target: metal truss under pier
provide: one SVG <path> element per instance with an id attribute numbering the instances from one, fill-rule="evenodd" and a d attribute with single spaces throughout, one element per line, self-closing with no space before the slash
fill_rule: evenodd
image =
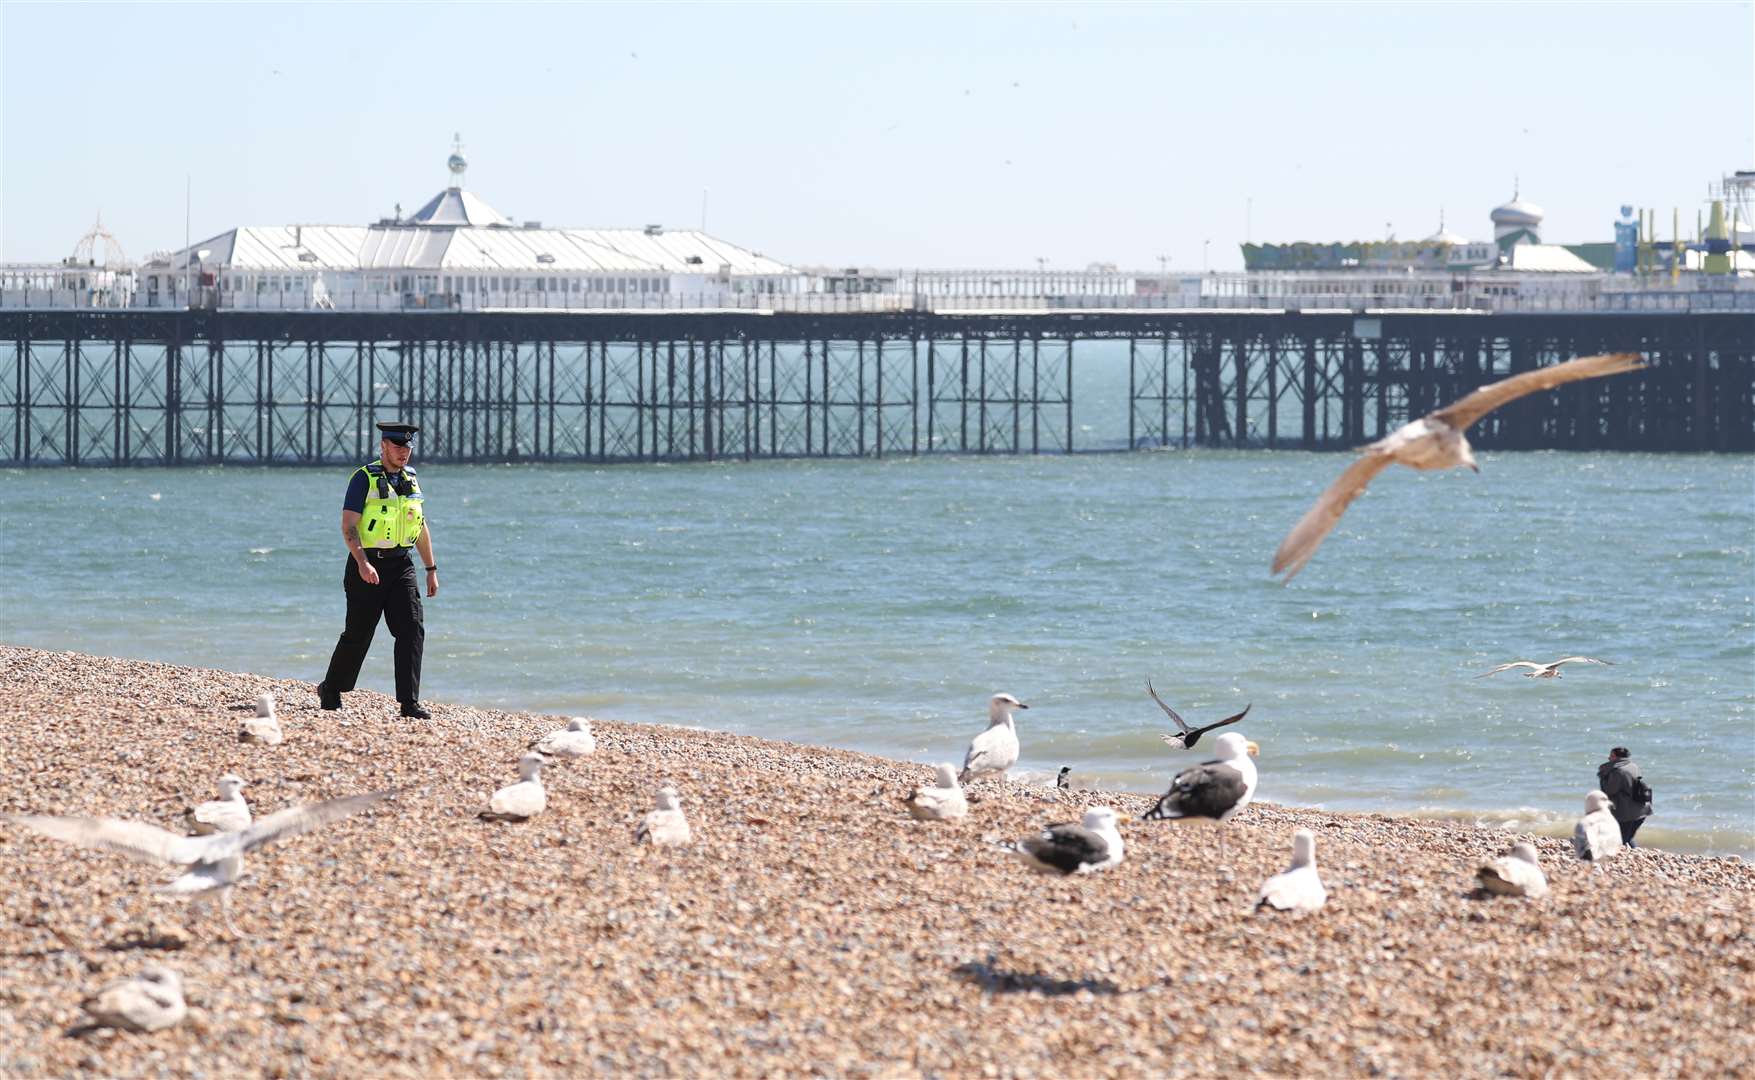
<path id="1" fill-rule="evenodd" d="M 1652 361 L 1649 371 L 1528 398 L 1490 414 L 1470 436 L 1481 447 L 1755 450 L 1755 316 L 1734 314 L 1616 314 L 1083 311 L 777 315 L 743 311 L 623 313 L 341 313 L 13 311 L 0 316 L 0 466 L 252 463 L 358 463 L 376 450 L 375 420 L 398 416 L 423 426 L 423 461 L 663 461 L 914 454 L 1075 452 L 1074 349 L 1098 362 L 1128 364 L 1128 430 L 1091 435 L 1093 446 L 1251 446 L 1326 448 L 1361 444 L 1488 381 L 1592 351 L 1638 350 Z"/>

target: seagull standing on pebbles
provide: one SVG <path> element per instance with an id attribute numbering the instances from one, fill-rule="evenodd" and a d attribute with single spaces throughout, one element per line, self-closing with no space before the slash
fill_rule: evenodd
<path id="1" fill-rule="evenodd" d="M 964 785 L 989 775 L 1002 776 L 1019 760 L 1020 748 L 1013 715 L 1014 710 L 1030 708 L 1008 693 L 997 693 L 989 701 L 989 727 L 974 738 L 969 745 L 959 780 Z"/>
<path id="2" fill-rule="evenodd" d="M 272 693 L 265 692 L 257 698 L 255 716 L 242 720 L 238 734 L 239 742 L 272 746 L 280 745 L 285 740 L 275 713 L 275 702 Z"/>
<path id="3" fill-rule="evenodd" d="M 198 900 L 218 890 L 225 925 L 236 937 L 244 937 L 230 919 L 231 888 L 242 876 L 244 855 L 270 842 L 308 832 L 371 806 L 393 793 L 383 790 L 282 810 L 261 819 L 242 832 L 222 832 L 201 836 L 181 836 L 149 824 L 116 819 L 13 814 L 8 820 L 49 837 L 81 846 L 108 849 L 143 860 L 187 868 L 180 877 L 154 889 L 161 894 Z"/>
<path id="4" fill-rule="evenodd" d="M 1228 820 L 1252 801 L 1259 777 L 1252 756 L 1259 753 L 1259 746 L 1237 733 L 1227 732 L 1216 739 L 1216 759 L 1184 770 L 1177 774 L 1168 790 L 1153 808 L 1143 815 L 1144 820 L 1206 819 L 1218 821 Z"/>
<path id="5" fill-rule="evenodd" d="M 1619 825 L 1612 814 L 1610 797 L 1601 790 L 1593 790 L 1587 794 L 1585 801 L 1585 814 L 1576 824 L 1573 839 L 1575 853 L 1581 861 L 1600 862 L 1620 852 L 1623 846 Z"/>
<path id="6" fill-rule="evenodd" d="M 646 814 L 636 831 L 634 838 L 636 843 L 648 843 L 654 846 L 677 846 L 689 844 L 692 840 L 692 832 L 680 806 L 680 797 L 675 788 L 667 785 L 659 788 L 656 794 L 656 809 Z"/>
<path id="7" fill-rule="evenodd" d="M 490 809 L 477 815 L 483 820 L 502 821 L 522 821 L 542 813 L 546 808 L 546 794 L 540 779 L 540 772 L 545 764 L 544 756 L 528 751 L 518 759 L 520 781 L 497 790 L 490 798 Z"/>
<path id="8" fill-rule="evenodd" d="M 1087 808 L 1081 824 L 1063 823 L 1050 825 L 1039 834 L 1019 841 L 1015 850 L 1026 863 L 1039 872 L 1064 875 L 1095 872 L 1118 864 L 1124 858 L 1124 845 L 1119 832 L 1116 812 L 1109 806 Z"/>
<path id="9" fill-rule="evenodd" d="M 1540 898 L 1548 893 L 1548 884 L 1540 865 L 1535 847 L 1527 841 L 1518 841 L 1511 849 L 1508 855 L 1498 857 L 1479 867 L 1477 877 L 1482 888 L 1492 894 Z"/>
<path id="10" fill-rule="evenodd" d="M 217 783 L 219 799 L 202 803 L 187 813 L 195 835 L 204 835 L 222 832 L 242 832 L 252 825 L 252 815 L 248 805 L 241 794 L 246 782 L 231 773 L 220 777 Z"/>
<path id="11" fill-rule="evenodd" d="M 528 748 L 551 758 L 573 759 L 593 754 L 596 745 L 588 717 L 572 717 L 563 728 L 558 729 L 531 742 Z"/>
<path id="12" fill-rule="evenodd" d="M 1261 887 L 1256 908 L 1258 912 L 1264 908 L 1302 913 L 1316 912 L 1327 900 L 1327 893 L 1316 868 L 1314 852 L 1315 844 L 1313 833 L 1306 829 L 1299 829 L 1293 835 L 1293 860 L 1287 871 L 1269 878 Z"/>
<path id="13" fill-rule="evenodd" d="M 936 786 L 919 786 L 904 801 L 911 815 L 918 820 L 945 820 L 965 817 L 968 811 L 967 800 L 958 782 L 955 768 L 947 762 L 936 766 Z"/>
<path id="14" fill-rule="evenodd" d="M 144 967 L 138 976 L 112 983 L 82 1003 L 91 1021 L 85 1030 L 107 1027 L 130 1032 L 154 1032 L 174 1026 L 185 1018 L 187 1012 L 180 976 L 170 968 L 155 964 Z"/>
<path id="15" fill-rule="evenodd" d="M 1465 466 L 1479 473 L 1465 430 L 1493 409 L 1523 396 L 1571 382 L 1640 370 L 1644 366 L 1639 354 L 1617 353 L 1584 357 L 1525 372 L 1479 388 L 1460 400 L 1406 424 L 1384 438 L 1363 448 L 1360 457 L 1330 486 L 1284 538 L 1273 558 L 1272 574 L 1285 573 L 1288 583 L 1306 564 L 1352 502 L 1380 472 L 1396 462 L 1420 470 L 1440 470 Z"/>
<path id="16" fill-rule="evenodd" d="M 1551 679 L 1560 677 L 1559 668 L 1563 665 L 1576 662 L 1595 665 L 1614 666 L 1612 662 L 1581 656 L 1570 656 L 1545 664 L 1524 660 L 1501 664 L 1475 678 L 1484 678 L 1512 668 L 1527 668 L 1532 669 L 1523 673 L 1525 677 Z"/>

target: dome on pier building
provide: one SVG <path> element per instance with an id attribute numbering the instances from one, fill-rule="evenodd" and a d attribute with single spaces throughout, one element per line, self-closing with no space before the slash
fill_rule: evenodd
<path id="1" fill-rule="evenodd" d="M 1425 238 L 1421 243 L 1430 244 L 1447 244 L 1453 246 L 1460 246 L 1465 245 L 1469 242 L 1467 238 L 1446 227 L 1443 215 L 1441 211 L 1438 231 Z"/>
<path id="2" fill-rule="evenodd" d="M 1494 228 L 1494 240 L 1502 255 L 1518 244 L 1540 244 L 1539 228 L 1544 216 L 1540 207 L 1522 200 L 1515 191 L 1512 200 L 1494 209 L 1490 215 Z"/>
<path id="3" fill-rule="evenodd" d="M 480 198 L 462 187 L 468 163 L 459 135 L 454 140 L 454 150 L 446 161 L 451 180 L 449 185 L 410 216 L 396 224 L 437 227 L 472 226 L 476 227 L 511 226 L 512 222 Z"/>

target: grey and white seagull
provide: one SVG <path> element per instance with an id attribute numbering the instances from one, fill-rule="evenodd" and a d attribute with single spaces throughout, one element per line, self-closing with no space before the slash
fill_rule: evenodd
<path id="1" fill-rule="evenodd" d="M 144 967 L 137 976 L 113 982 L 83 1002 L 82 1006 L 90 1019 L 89 1024 L 72 1031 L 76 1036 L 102 1027 L 134 1032 L 154 1032 L 180 1024 L 187 1014 L 181 979 L 177 972 L 163 965 L 151 964 Z"/>
<path id="2" fill-rule="evenodd" d="M 1605 666 L 1615 666 L 1612 662 L 1581 656 L 1569 656 L 1544 664 L 1526 660 L 1515 661 L 1502 664 L 1476 677 L 1483 678 L 1512 668 L 1525 668 L 1532 669 L 1523 673 L 1526 677 L 1551 679 L 1560 677 L 1559 667 L 1569 663 L 1580 663 Z"/>
<path id="3" fill-rule="evenodd" d="M 1587 794 L 1585 802 L 1585 815 L 1576 823 L 1573 838 L 1574 851 L 1579 860 L 1598 863 L 1620 852 L 1623 847 L 1619 825 L 1612 813 L 1612 799 L 1601 790 L 1593 790 Z"/>
<path id="4" fill-rule="evenodd" d="M 1063 823 L 1049 825 L 1038 834 L 1019 841 L 1015 850 L 1026 863 L 1039 872 L 1066 875 L 1095 872 L 1115 865 L 1123 860 L 1125 848 L 1119 832 L 1116 812 L 1109 806 L 1087 808 L 1081 824 Z"/>
<path id="5" fill-rule="evenodd" d="M 1285 573 L 1287 582 L 1303 568 L 1352 502 L 1380 472 L 1396 462 L 1420 470 L 1440 470 L 1464 466 L 1480 472 L 1465 432 L 1482 416 L 1500 406 L 1524 396 L 1575 381 L 1619 374 L 1644 368 L 1642 357 L 1633 353 L 1614 353 L 1583 357 L 1526 372 L 1483 386 L 1460 400 L 1406 424 L 1376 442 L 1362 448 L 1360 457 L 1325 491 L 1285 537 L 1273 557 L 1272 574 Z"/>
<path id="6" fill-rule="evenodd" d="M 1293 859 L 1289 869 L 1266 880 L 1259 891 L 1255 910 L 1259 912 L 1265 908 L 1302 913 L 1318 911 L 1326 903 L 1327 893 L 1316 868 L 1314 835 L 1309 829 L 1297 829 L 1293 837 Z"/>
<path id="7" fill-rule="evenodd" d="M 1016 764 L 1020 754 L 1020 745 L 1015 726 L 1014 710 L 1030 708 L 1009 693 L 997 693 L 990 698 L 988 728 L 975 736 L 968 747 L 963 768 L 957 779 L 965 785 L 990 774 L 1003 777 L 1006 771 Z"/>
<path id="8" fill-rule="evenodd" d="M 272 746 L 280 745 L 285 739 L 275 712 L 275 701 L 271 692 L 265 692 L 257 698 L 254 716 L 243 719 L 240 723 L 238 738 L 240 742 Z"/>
<path id="9" fill-rule="evenodd" d="M 1243 711 L 1212 724 L 1197 728 L 1192 728 L 1170 707 L 1158 695 L 1148 679 L 1148 693 L 1166 715 L 1175 723 L 1179 730 L 1176 734 L 1160 734 L 1159 738 L 1174 749 L 1192 749 L 1203 734 L 1239 721 L 1247 715 L 1251 706 L 1247 704 Z"/>
<path id="10" fill-rule="evenodd" d="M 10 821 L 52 838 L 81 846 L 108 849 L 142 860 L 185 868 L 181 876 L 154 889 L 157 893 L 198 900 L 218 890 L 225 925 L 237 938 L 243 936 L 230 919 L 230 890 L 242 876 L 244 855 L 268 843 L 308 832 L 372 806 L 393 793 L 387 789 L 282 810 L 259 819 L 242 831 L 183 836 L 146 823 L 118 819 L 41 815 L 10 815 Z"/>
<path id="11" fill-rule="evenodd" d="M 1545 875 L 1540 867 L 1538 854 L 1534 845 L 1527 841 L 1516 842 L 1508 854 L 1488 861 L 1479 867 L 1476 875 L 1482 889 L 1491 894 L 1538 898 L 1545 896 L 1549 888 Z"/>
<path id="12" fill-rule="evenodd" d="M 251 811 L 241 792 L 246 785 L 244 780 L 231 773 L 220 777 L 217 784 L 219 798 L 200 804 L 185 813 L 195 835 L 204 835 L 219 832 L 240 832 L 250 827 L 253 822 Z"/>
<path id="13" fill-rule="evenodd" d="M 1216 759 L 1178 772 L 1167 792 L 1142 816 L 1143 820 L 1203 819 L 1217 821 L 1229 820 L 1252 800 L 1258 779 L 1255 764 L 1249 758 L 1259 752 L 1258 745 L 1237 733 L 1228 732 L 1219 736 L 1216 742 Z"/>

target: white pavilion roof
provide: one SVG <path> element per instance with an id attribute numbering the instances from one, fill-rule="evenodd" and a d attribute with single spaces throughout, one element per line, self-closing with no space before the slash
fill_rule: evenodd
<path id="1" fill-rule="evenodd" d="M 169 264 L 178 267 L 197 261 L 211 269 L 251 272 L 297 271 L 366 272 L 409 269 L 473 271 L 716 274 L 724 267 L 739 276 L 789 275 L 798 272 L 781 262 L 696 230 L 543 228 L 532 223 L 521 228 L 461 184 L 465 163 L 459 148 L 447 162 L 454 181 L 407 219 L 382 221 L 372 226 L 330 225 L 239 226 L 169 255 Z"/>
<path id="2" fill-rule="evenodd" d="M 1597 268 L 1561 245 L 1533 244 L 1517 244 L 1510 248 L 1511 261 L 1509 269 L 1521 271 L 1592 273 L 1600 272 Z"/>
<path id="3" fill-rule="evenodd" d="M 450 227 L 406 224 L 363 225 L 241 226 L 199 242 L 170 256 L 171 265 L 181 266 L 191 253 L 206 250 L 205 266 L 240 271 L 386 271 L 398 269 L 504 270 L 537 272 L 716 273 L 727 264 L 734 275 L 785 275 L 797 272 L 788 265 L 696 230 L 650 232 L 642 229 L 519 228 L 503 225 Z"/>
<path id="4" fill-rule="evenodd" d="M 437 194 L 407 220 L 410 224 L 436 226 L 477 226 L 510 225 L 510 221 L 473 193 L 458 187 L 450 187 Z"/>

